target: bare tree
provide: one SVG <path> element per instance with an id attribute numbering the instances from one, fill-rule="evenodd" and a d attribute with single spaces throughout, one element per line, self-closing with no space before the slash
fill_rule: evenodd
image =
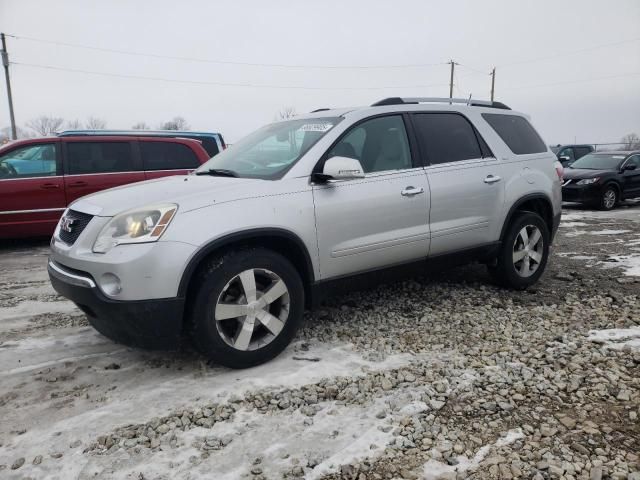
<path id="1" fill-rule="evenodd" d="M 98 118 L 94 117 L 89 117 L 86 122 L 86 128 L 92 130 L 105 129 L 107 125 L 107 122 L 103 119 Z"/>
<path id="2" fill-rule="evenodd" d="M 67 122 L 66 127 L 67 129 L 74 130 L 83 129 L 83 125 L 82 122 L 77 119 L 75 119 Z"/>
<path id="3" fill-rule="evenodd" d="M 281 109 L 278 113 L 276 117 L 276 119 L 283 120 L 295 117 L 297 114 L 295 108 L 296 107 L 289 106 Z"/>
<path id="4" fill-rule="evenodd" d="M 624 146 L 624 150 L 635 150 L 640 149 L 640 137 L 635 133 L 631 133 L 624 136 L 621 140 L 621 142 Z"/>
<path id="5" fill-rule="evenodd" d="M 151 128 L 146 124 L 147 123 L 143 121 L 137 123 L 132 126 L 132 129 L 137 130 L 148 130 Z"/>
<path id="6" fill-rule="evenodd" d="M 4 127 L 0 129 L 0 143 L 3 143 L 5 140 L 8 141 L 11 139 L 11 127 Z M 24 129 L 20 127 L 16 127 L 17 139 L 29 138 L 31 134 Z"/>
<path id="7" fill-rule="evenodd" d="M 162 123 L 159 128 L 163 130 L 188 130 L 190 127 L 186 120 L 180 116 L 175 116 L 172 120 Z"/>
<path id="8" fill-rule="evenodd" d="M 61 117 L 52 117 L 44 115 L 28 121 L 26 126 L 41 136 L 48 136 L 53 135 L 59 130 L 62 125 L 64 121 Z"/>

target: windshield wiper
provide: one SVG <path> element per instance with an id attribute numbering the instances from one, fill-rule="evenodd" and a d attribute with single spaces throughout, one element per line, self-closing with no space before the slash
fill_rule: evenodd
<path id="1" fill-rule="evenodd" d="M 238 177 L 237 173 L 231 170 L 225 169 L 216 169 L 212 168 L 207 170 L 194 172 L 197 175 L 208 175 L 213 176 L 234 177 Z"/>

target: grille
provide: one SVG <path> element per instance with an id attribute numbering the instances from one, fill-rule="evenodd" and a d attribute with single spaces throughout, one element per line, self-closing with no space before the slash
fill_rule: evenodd
<path id="1" fill-rule="evenodd" d="M 70 232 L 60 227 L 59 236 L 62 241 L 72 246 L 79 236 L 89 223 L 94 216 L 85 213 L 69 210 L 61 222 L 64 222 L 64 219 L 69 219 L 71 222 L 71 230 Z"/>

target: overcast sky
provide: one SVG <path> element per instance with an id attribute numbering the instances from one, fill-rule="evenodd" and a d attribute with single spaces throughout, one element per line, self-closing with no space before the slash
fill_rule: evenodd
<path id="1" fill-rule="evenodd" d="M 489 70 L 496 65 L 496 99 L 529 114 L 547 142 L 615 142 L 626 133 L 640 132 L 640 0 L 522 1 L 327 0 L 209 1 L 142 0 L 76 1 L 0 0 L 0 31 L 21 37 L 153 55 L 143 56 L 70 47 L 20 38 L 7 38 L 11 62 L 68 69 L 171 80 L 134 79 L 49 69 L 17 64 L 10 66 L 17 125 L 43 114 L 83 120 L 90 115 L 106 119 L 110 128 L 128 128 L 142 120 L 154 127 L 176 115 L 184 116 L 194 130 L 221 131 L 230 143 L 272 119 L 282 107 L 292 106 L 300 113 L 323 107 L 366 105 L 388 96 L 448 96 L 449 59 L 457 61 L 454 96 L 488 99 L 490 88 Z M 0 82 L 0 127 L 10 124 L 3 76 Z M 160 58 L 156 56 L 186 57 L 207 62 Z M 255 66 L 246 63 L 288 65 L 284 67 Z M 382 68 L 325 68 L 329 67 L 378 67 Z M 260 88 L 256 86 L 275 86 L 288 88 Z"/>

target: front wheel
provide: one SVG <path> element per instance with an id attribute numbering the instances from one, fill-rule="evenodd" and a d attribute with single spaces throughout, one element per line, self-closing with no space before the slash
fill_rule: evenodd
<path id="1" fill-rule="evenodd" d="M 600 209 L 605 210 L 612 210 L 616 205 L 618 201 L 618 193 L 615 187 L 611 185 L 606 186 L 602 194 L 599 204 Z"/>
<path id="2" fill-rule="evenodd" d="M 302 320 L 304 305 L 304 288 L 299 274 L 290 262 L 278 253 L 262 248 L 248 248 L 228 252 L 211 260 L 197 278 L 197 291 L 190 318 L 191 338 L 197 349 L 216 363 L 233 368 L 246 368 L 266 362 L 281 353 L 290 342 Z"/>
<path id="3" fill-rule="evenodd" d="M 546 267 L 549 252 L 550 236 L 547 225 L 539 215 L 534 213 L 524 212 L 513 219 L 502 242 L 496 265 L 488 268 L 492 276 L 500 285 L 510 288 L 524 289 L 537 282 Z"/>

